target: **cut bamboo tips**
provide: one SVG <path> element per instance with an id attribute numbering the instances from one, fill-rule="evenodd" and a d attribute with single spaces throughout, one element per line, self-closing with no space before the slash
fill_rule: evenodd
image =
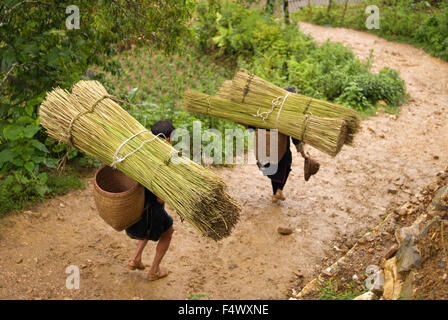
<path id="1" fill-rule="evenodd" d="M 315 99 L 299 94 L 291 93 L 241 68 L 236 74 L 231 84 L 225 81 L 220 91 L 220 96 L 235 102 L 254 105 L 258 107 L 268 108 L 270 109 L 272 105 L 272 101 L 279 97 L 284 97 L 288 94 L 287 98 L 285 99 L 282 113 L 286 110 L 302 114 L 311 114 L 318 117 L 329 118 L 339 118 L 345 120 L 347 127 L 347 137 L 345 143 L 349 144 L 353 141 L 353 137 L 359 129 L 360 123 L 360 118 L 356 111 L 348 107 L 317 99 Z"/>

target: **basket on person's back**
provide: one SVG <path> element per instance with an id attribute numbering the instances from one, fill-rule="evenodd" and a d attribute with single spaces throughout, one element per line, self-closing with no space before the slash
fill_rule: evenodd
<path id="1" fill-rule="evenodd" d="M 140 219 L 144 208 L 145 199 L 144 188 L 142 185 L 128 177 L 120 171 L 108 166 L 104 166 L 96 172 L 94 179 L 94 189 L 93 193 L 96 206 L 102 219 L 117 231 L 121 231 L 132 225 Z"/>

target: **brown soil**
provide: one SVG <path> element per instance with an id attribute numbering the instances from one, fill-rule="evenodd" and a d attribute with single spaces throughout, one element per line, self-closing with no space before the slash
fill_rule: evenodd
<path id="1" fill-rule="evenodd" d="M 367 270 L 373 266 L 382 268 L 385 261 L 395 255 L 399 247 L 396 236 L 401 228 L 411 226 L 424 213 L 427 217 L 423 225 L 429 225 L 424 237 L 415 239 L 418 250 L 421 255 L 421 266 L 412 269 L 414 280 L 411 289 L 402 291 L 401 299 L 448 299 L 448 287 L 447 244 L 448 240 L 447 233 L 448 212 L 434 210 L 431 204 L 435 195 L 440 188 L 448 184 L 448 168 L 437 174 L 435 180 L 423 188 L 407 202 L 394 209 L 388 211 L 384 221 L 368 232 L 353 245 L 348 242 L 339 241 L 336 245 L 341 249 L 328 256 L 326 264 L 322 264 L 322 272 L 314 285 L 310 286 L 311 290 L 299 288 L 294 288 L 295 292 L 300 292 L 298 296 L 293 294 L 301 299 L 312 300 L 321 298 L 322 290 L 331 283 L 339 294 L 356 290 L 360 292 L 366 291 Z M 399 280 L 404 284 L 410 273 L 404 271 L 399 273 Z M 442 223 L 430 223 L 436 219 Z M 378 299 L 382 292 L 376 292 Z"/>
<path id="2" fill-rule="evenodd" d="M 427 236 L 419 244 L 419 248 L 422 252 L 423 258 L 423 267 L 418 271 L 418 275 L 415 284 L 414 299 L 437 300 L 448 300 L 448 284 L 447 249 L 448 235 L 447 224 L 444 225 L 431 227 L 428 231 Z"/>
<path id="3" fill-rule="evenodd" d="M 356 136 L 353 147 L 345 147 L 335 159 L 311 149 L 311 155 L 321 163 L 320 171 L 306 183 L 303 178 L 303 160 L 294 154 L 292 173 L 284 192 L 288 199 L 276 205 L 270 202 L 271 188 L 268 180 L 259 173 L 255 164 L 215 169 L 229 184 L 229 191 L 244 207 L 240 221 L 230 237 L 218 243 L 200 236 L 172 212 L 176 230 L 170 250 L 162 263 L 173 272 L 166 278 L 152 283 L 145 280 L 146 272 L 129 271 L 125 267 L 137 244 L 123 233 L 115 232 L 101 220 L 95 210 L 90 179 L 85 190 L 72 192 L 32 208 L 30 213 L 11 215 L 1 221 L 0 236 L 0 298 L 149 299 L 186 299 L 192 294 L 204 294 L 213 299 L 284 299 L 290 296 L 292 287 L 297 287 L 314 276 L 325 256 L 335 251 L 332 241 L 336 239 L 352 239 L 358 237 L 381 220 L 386 208 L 392 203 L 405 201 L 448 163 L 448 120 L 445 109 L 448 105 L 448 64 L 431 57 L 420 50 L 408 45 L 389 42 L 372 35 L 344 29 L 333 29 L 302 23 L 301 28 L 321 42 L 328 38 L 351 45 L 359 59 L 367 58 L 370 47 L 375 50 L 374 70 L 389 66 L 400 70 L 412 99 L 402 108 L 400 117 L 381 114 L 362 123 L 363 130 Z M 80 290 L 67 290 L 65 284 L 67 275 L 64 270 L 70 265 L 78 265 L 81 271 Z M 284 237 L 276 232 L 278 225 L 290 226 L 295 232 Z M 150 263 L 154 250 L 154 244 L 150 244 L 144 255 L 144 262 Z"/>

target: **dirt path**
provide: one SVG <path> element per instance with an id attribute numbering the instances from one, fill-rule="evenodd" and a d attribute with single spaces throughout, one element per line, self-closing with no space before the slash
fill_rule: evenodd
<path id="1" fill-rule="evenodd" d="M 231 237 L 218 243 L 200 237 L 186 224 L 175 217 L 176 231 L 171 248 L 163 262 L 173 273 L 166 279 L 151 283 L 145 282 L 145 272 L 129 271 L 124 268 L 136 244 L 124 234 L 113 231 L 98 216 L 95 210 L 90 181 L 84 191 L 74 191 L 31 209 L 33 213 L 13 215 L 0 221 L 0 298 L 41 298 L 186 299 L 191 294 L 205 294 L 214 299 L 286 299 L 295 280 L 293 270 L 300 269 L 306 279 L 311 279 L 316 266 L 325 256 L 326 250 L 332 250 L 331 240 L 343 237 L 351 238 L 373 226 L 379 221 L 389 203 L 407 199 L 448 163 L 448 64 L 440 61 L 409 45 L 388 42 L 372 35 L 349 30 L 320 27 L 304 23 L 300 27 L 319 41 L 329 38 L 350 45 L 360 59 L 364 59 L 373 47 L 375 55 L 374 70 L 387 66 L 400 70 L 412 99 L 402 109 L 399 119 L 383 114 L 363 122 L 363 131 L 356 137 L 354 147 L 345 147 L 335 159 L 311 149 L 311 153 L 321 161 L 321 171 L 308 182 L 304 182 L 302 162 L 298 155 L 293 158 L 293 171 L 285 191 L 289 199 L 280 205 L 274 205 L 269 202 L 270 188 L 269 181 L 259 173 L 255 165 L 240 166 L 233 169 L 223 168 L 215 170 L 227 180 L 230 191 L 244 206 L 241 220 Z M 78 265 L 81 271 L 80 290 L 67 290 L 65 284 L 67 275 L 64 270 L 70 265 Z M 281 236 L 275 231 L 279 224 L 290 226 L 296 230 L 291 236 Z M 145 252 L 144 259 L 148 264 L 152 259 L 154 243 Z"/>

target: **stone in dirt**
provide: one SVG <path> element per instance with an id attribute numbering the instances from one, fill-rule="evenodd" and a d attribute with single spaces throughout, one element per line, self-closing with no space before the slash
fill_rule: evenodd
<path id="1" fill-rule="evenodd" d="M 438 190 L 432 201 L 432 204 L 435 210 L 448 210 L 448 185 L 446 185 Z"/>
<path id="2" fill-rule="evenodd" d="M 379 297 L 382 296 L 382 295 L 384 291 L 384 271 L 380 269 L 374 275 L 374 279 L 371 289 L 370 287 L 370 291 L 374 293 L 375 295 Z"/>
<path id="3" fill-rule="evenodd" d="M 411 300 L 414 294 L 414 288 L 413 284 L 415 279 L 415 274 L 412 270 L 407 276 L 403 284 L 402 290 L 400 296 L 402 299 L 407 300 Z"/>
<path id="4" fill-rule="evenodd" d="M 391 246 L 387 252 L 384 257 L 386 260 L 392 258 L 390 257 L 394 256 L 398 249 L 398 245 L 396 244 L 395 244 Z"/>
<path id="5" fill-rule="evenodd" d="M 293 230 L 291 228 L 287 227 L 280 226 L 277 228 L 277 232 L 282 235 L 289 235 L 293 233 Z"/>
<path id="6" fill-rule="evenodd" d="M 344 244 L 348 249 L 350 249 L 355 245 L 356 241 L 357 240 L 351 239 L 347 240 Z"/>
<path id="7" fill-rule="evenodd" d="M 430 210 L 427 212 L 429 216 L 433 217 L 437 218 L 435 217 L 444 218 L 446 216 L 448 216 L 448 212 L 446 211 L 434 210 Z"/>
<path id="8" fill-rule="evenodd" d="M 373 300 L 377 299 L 377 297 L 373 292 L 369 291 L 361 295 L 356 297 L 356 298 L 352 299 L 355 300 Z"/>
<path id="9" fill-rule="evenodd" d="M 396 256 L 384 262 L 384 278 L 385 280 L 384 285 L 383 298 L 387 300 L 397 300 L 400 296 L 402 285 L 398 277 L 398 270 L 396 262 Z"/>
<path id="10" fill-rule="evenodd" d="M 300 270 L 294 270 L 293 273 L 299 278 L 303 278 L 304 276 Z"/>
<path id="11" fill-rule="evenodd" d="M 426 237 L 426 235 L 428 231 L 432 226 L 440 224 L 441 220 L 439 216 L 437 215 L 423 226 L 420 230 L 419 237 L 422 238 Z"/>
<path id="12" fill-rule="evenodd" d="M 408 204 L 406 204 L 402 205 L 399 209 L 396 210 L 396 214 L 397 213 L 401 216 L 405 215 L 407 214 Z"/>
<path id="13" fill-rule="evenodd" d="M 423 228 L 423 224 L 426 220 L 427 216 L 428 215 L 424 214 L 418 217 L 411 226 L 407 227 L 404 227 L 400 229 L 396 230 L 395 235 L 396 239 L 399 244 L 401 244 L 405 238 L 409 235 L 411 235 L 415 237 L 416 238 L 419 236 L 420 232 Z"/>
<path id="14" fill-rule="evenodd" d="M 371 232 L 369 232 L 363 237 L 367 240 L 365 241 L 371 242 L 375 240 L 376 236 L 376 235 Z"/>
<path id="15" fill-rule="evenodd" d="M 398 190 L 396 187 L 390 187 L 387 191 L 388 193 L 393 194 L 397 194 Z"/>
<path id="16" fill-rule="evenodd" d="M 331 267 L 329 267 L 325 269 L 322 271 L 322 275 L 323 274 L 327 276 L 331 276 L 333 275 L 333 271 Z"/>
<path id="17" fill-rule="evenodd" d="M 408 235 L 403 242 L 399 248 L 396 254 L 397 264 L 399 272 L 408 271 L 414 268 L 421 266 L 421 254 L 418 249 L 414 243 L 414 236 Z"/>

